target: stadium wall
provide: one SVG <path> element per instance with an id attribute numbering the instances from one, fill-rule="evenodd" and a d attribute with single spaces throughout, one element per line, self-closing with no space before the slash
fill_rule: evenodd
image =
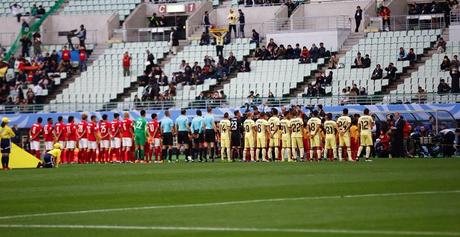
<path id="1" fill-rule="evenodd" d="M 143 3 L 136 7 L 134 10 L 123 23 L 123 28 L 129 29 L 132 28 L 143 28 L 148 26 L 148 22 L 146 18 L 148 17 L 147 12 L 147 6 L 148 4 Z"/>
<path id="2" fill-rule="evenodd" d="M 433 111 L 437 110 L 449 112 L 456 120 L 460 120 L 460 104 L 456 103 L 456 104 L 415 104 L 389 105 L 372 105 L 364 106 L 360 105 L 342 106 L 324 106 L 325 111 L 335 114 L 340 114 L 345 107 L 349 109 L 350 114 L 358 113 L 361 114 L 365 107 L 374 113 L 377 113 L 382 120 L 384 117 L 384 113 L 397 112 L 402 112 L 402 113 L 414 111 L 420 111 L 419 118 L 427 120 L 430 115 L 423 111 Z M 17 124 L 19 128 L 30 128 L 32 124 L 36 121 L 38 117 L 46 118 L 51 117 L 56 122 L 58 116 L 63 116 L 66 122 L 69 115 L 76 117 L 76 122 L 80 122 L 81 112 L 75 112 L 73 113 L 40 113 L 18 114 L 0 114 L 0 117 L 8 117 L 11 121 L 11 125 Z M 216 108 L 213 112 L 218 120 L 222 119 L 225 112 L 233 113 L 234 110 L 238 109 L 242 111 L 244 110 L 240 108 Z M 96 115 L 99 120 L 103 114 L 107 114 L 111 120 L 113 117 L 113 111 L 109 111 L 107 112 L 100 112 L 88 113 L 92 115 Z M 175 120 L 180 114 L 180 109 L 171 109 L 171 118 Z M 164 117 L 164 111 L 152 110 L 147 110 L 147 114 L 157 113 L 159 118 Z M 190 119 L 194 117 L 196 113 L 196 109 L 187 110 L 187 115 Z M 139 117 L 139 111 L 135 110 L 129 111 L 131 118 L 135 118 Z"/>
<path id="3" fill-rule="evenodd" d="M 452 41 L 460 41 L 460 25 L 450 25 L 449 28 L 449 40 Z"/>
<path id="4" fill-rule="evenodd" d="M 69 15 L 53 15 L 47 18 L 41 28 L 41 32 L 48 32 L 42 36 L 42 42 L 45 44 L 62 44 L 67 43 L 67 37 L 58 36 L 58 32 L 63 31 L 69 31 L 75 29 L 79 29 L 80 24 L 83 24 L 87 30 L 87 43 L 104 43 L 110 39 L 113 33 L 113 31 L 118 25 L 119 19 L 118 14 L 107 14 L 96 13 L 92 14 L 87 14 L 83 15 L 79 14 Z"/>
<path id="5" fill-rule="evenodd" d="M 12 44 L 15 40 L 19 32 L 22 24 L 17 22 L 17 18 L 12 16 L 5 16 L 0 18 L 1 25 L 0 30 L 0 45 L 4 46 L 8 46 Z"/>
<path id="6" fill-rule="evenodd" d="M 211 2 L 207 1 L 208 2 L 202 2 L 198 7 L 197 5 L 196 11 L 195 11 L 190 15 L 186 21 L 186 36 L 187 38 L 192 36 L 196 31 L 202 32 L 203 28 L 204 27 L 197 27 L 202 24 L 203 17 L 206 10 L 210 14 L 213 8 L 213 7 Z"/>

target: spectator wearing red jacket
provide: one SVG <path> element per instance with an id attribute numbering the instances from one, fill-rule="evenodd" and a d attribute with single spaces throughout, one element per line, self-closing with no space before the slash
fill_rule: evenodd
<path id="1" fill-rule="evenodd" d="M 124 77 L 129 76 L 130 76 L 130 72 L 131 58 L 128 52 L 125 52 L 123 56 L 122 63 L 123 71 L 123 75 Z"/>
<path id="2" fill-rule="evenodd" d="M 70 50 L 67 49 L 67 46 L 64 46 L 62 50 L 62 60 L 66 62 L 70 62 L 71 57 L 71 53 Z"/>
<path id="3" fill-rule="evenodd" d="M 385 29 L 385 24 L 389 25 L 388 26 L 388 31 L 391 30 L 390 23 L 390 17 L 391 11 L 388 7 L 384 6 L 382 6 L 380 10 L 379 15 L 382 17 L 383 21 L 383 29 Z"/>
<path id="4" fill-rule="evenodd" d="M 310 53 L 307 47 L 304 46 L 300 54 L 300 63 L 308 63 L 310 55 Z"/>
<path id="5" fill-rule="evenodd" d="M 87 59 L 87 55 L 86 51 L 84 47 L 80 47 L 79 56 L 79 66 L 80 72 L 83 72 L 87 70 L 87 62 L 86 64 Z"/>

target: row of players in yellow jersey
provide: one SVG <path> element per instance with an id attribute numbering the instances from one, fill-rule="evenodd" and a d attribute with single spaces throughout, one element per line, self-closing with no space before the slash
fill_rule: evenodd
<path id="1" fill-rule="evenodd" d="M 304 159 L 304 150 L 309 147 L 309 155 L 308 160 L 319 160 L 321 156 L 321 150 L 323 150 L 324 159 L 328 159 L 328 155 L 331 150 L 333 155 L 329 158 L 343 161 L 342 154 L 343 149 L 346 149 L 347 160 L 353 161 L 352 156 L 350 137 L 351 118 L 348 114 L 348 109 L 344 109 L 342 114 L 336 121 L 332 120 L 332 114 L 326 114 L 324 123 L 318 116 L 318 111 L 313 111 L 312 116 L 305 124 L 301 114 L 295 111 L 285 112 L 282 118 L 279 117 L 277 109 L 272 109 L 272 117 L 268 118 L 267 114 L 262 114 L 255 122 L 253 113 L 248 113 L 246 119 L 243 123 L 244 133 L 244 141 L 243 160 L 246 156 L 247 149 L 250 153 L 250 160 L 254 161 L 258 160 L 261 152 L 263 161 L 273 160 L 273 151 L 276 156 L 280 154 L 279 149 L 281 148 L 281 157 L 276 157 L 275 156 L 275 160 L 288 161 Z M 365 155 L 366 161 L 372 161 L 369 159 L 372 145 L 373 147 L 372 130 L 374 123 L 373 119 L 369 114 L 369 110 L 365 109 L 362 116 L 358 119 L 359 145 L 357 158 L 365 148 L 366 153 Z M 223 160 L 225 153 L 230 161 L 231 151 L 231 124 L 228 114 L 226 113 L 223 120 L 219 122 L 219 127 L 221 135 L 221 156 Z M 314 151 L 316 151 L 316 157 L 314 157 Z M 267 145 L 268 147 L 268 157 L 267 154 Z M 339 143 L 337 147 L 337 139 Z"/>

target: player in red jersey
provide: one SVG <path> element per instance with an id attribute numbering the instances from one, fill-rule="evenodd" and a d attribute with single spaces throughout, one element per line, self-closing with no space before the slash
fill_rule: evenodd
<path id="1" fill-rule="evenodd" d="M 47 123 L 44 127 L 43 130 L 43 135 L 45 143 L 45 148 L 46 152 L 47 152 L 53 149 L 53 145 L 55 140 L 54 135 L 53 121 L 52 118 L 47 118 Z"/>
<path id="2" fill-rule="evenodd" d="M 152 153 L 154 153 L 155 157 L 155 162 L 159 162 L 159 160 L 161 149 L 161 135 L 159 127 L 159 123 L 158 121 L 157 114 L 153 113 L 151 116 L 152 120 L 147 124 L 147 128 L 149 136 L 149 141 L 150 147 L 149 152 L 146 160 L 150 162 L 152 157 Z"/>
<path id="3" fill-rule="evenodd" d="M 110 124 L 110 136 L 111 140 L 110 149 L 111 147 L 110 153 L 110 157 L 112 161 L 113 162 L 118 161 L 116 162 L 120 162 L 122 161 L 121 152 L 121 122 L 119 119 L 119 115 L 118 113 L 114 113 L 114 119 Z M 114 156 L 115 154 L 115 158 L 113 158 Z"/>
<path id="4" fill-rule="evenodd" d="M 67 134 L 66 148 L 67 162 L 72 163 L 76 162 L 76 160 L 74 160 L 78 157 L 75 157 L 74 149 L 76 148 L 77 135 L 76 130 L 76 125 L 74 122 L 74 118 L 73 116 L 69 116 L 68 120 L 68 124 L 66 126 L 66 136 Z"/>
<path id="5" fill-rule="evenodd" d="M 132 154 L 133 134 L 134 134 L 133 127 L 133 122 L 129 117 L 129 113 L 125 111 L 124 115 L 124 119 L 122 122 L 122 143 L 124 155 L 123 157 L 124 157 L 123 161 L 125 162 L 130 161 L 130 162 L 134 162 L 134 155 Z"/>
<path id="6" fill-rule="evenodd" d="M 60 116 L 58 117 L 58 121 L 55 126 L 54 133 L 55 141 L 57 141 L 61 146 L 61 152 L 62 150 L 61 157 L 61 163 L 66 163 L 68 162 L 67 159 L 65 152 L 66 131 L 66 126 L 64 122 L 63 123 L 63 118 L 64 117 Z"/>
<path id="7" fill-rule="evenodd" d="M 78 153 L 78 163 L 87 163 L 88 161 L 87 151 L 88 149 L 88 138 L 87 127 L 88 123 L 87 120 L 87 116 L 86 114 L 82 114 L 81 120 L 79 124 L 77 126 L 77 136 L 79 152 Z"/>
<path id="8" fill-rule="evenodd" d="M 107 121 L 107 117 L 108 118 L 106 114 L 102 114 L 102 119 L 99 123 L 100 143 L 100 149 L 101 147 L 99 158 L 100 156 L 100 161 L 104 163 L 110 162 L 109 159 L 110 139 L 110 131 L 111 123 Z"/>
<path id="9" fill-rule="evenodd" d="M 42 124 L 43 119 L 40 117 L 39 116 L 36 123 L 32 125 L 32 126 L 29 132 L 30 146 L 31 152 L 39 159 L 41 159 L 40 146 L 40 135 L 42 134 L 43 128 L 41 122 Z"/>
<path id="10" fill-rule="evenodd" d="M 97 150 L 98 148 L 97 141 L 99 138 L 99 130 L 97 124 L 97 119 L 95 115 L 90 116 L 90 121 L 87 125 L 87 131 L 88 145 L 87 158 L 90 163 L 93 163 L 98 162 L 97 157 Z"/>

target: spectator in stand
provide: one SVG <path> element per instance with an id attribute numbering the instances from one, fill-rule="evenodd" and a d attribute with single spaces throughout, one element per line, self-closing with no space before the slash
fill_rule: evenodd
<path id="1" fill-rule="evenodd" d="M 272 37 L 269 41 L 269 43 L 267 45 L 267 49 L 272 48 L 278 47 L 277 46 L 277 44 L 275 43 L 273 38 Z"/>
<path id="2" fill-rule="evenodd" d="M 17 17 L 17 22 L 19 23 L 21 20 L 22 15 L 23 11 L 23 9 L 22 5 L 18 4 L 19 3 L 14 3 L 14 4 L 10 6 L 11 12 L 12 15 L 16 17 Z"/>
<path id="3" fill-rule="evenodd" d="M 417 59 L 417 57 L 415 53 L 413 48 L 410 48 L 409 52 L 404 59 L 405 60 L 411 61 L 410 62 L 411 64 L 415 63 Z"/>
<path id="4" fill-rule="evenodd" d="M 245 36 L 244 30 L 245 24 L 245 15 L 241 9 L 238 9 L 239 15 L 238 19 L 239 21 L 239 37 L 244 38 Z"/>
<path id="5" fill-rule="evenodd" d="M 354 17 L 355 19 L 355 23 L 356 25 L 355 32 L 358 32 L 359 30 L 360 25 L 362 20 L 362 8 L 361 10 L 360 6 L 357 6 L 357 11 L 356 9 Z"/>
<path id="6" fill-rule="evenodd" d="M 71 54 L 70 50 L 68 50 L 67 46 L 64 46 L 61 53 L 62 53 L 62 60 L 67 63 L 70 63 L 71 58 Z"/>
<path id="7" fill-rule="evenodd" d="M 396 79 L 396 76 L 397 68 L 393 66 L 395 65 L 392 63 L 390 63 L 385 69 L 385 70 L 387 73 L 387 75 L 383 78 L 386 79 L 390 79 L 388 80 L 392 81 Z"/>
<path id="8" fill-rule="evenodd" d="M 316 63 L 319 57 L 319 50 L 317 46 L 315 45 L 317 44 L 312 44 L 312 46 L 309 51 L 310 53 L 310 57 L 312 62 L 315 63 Z"/>
<path id="9" fill-rule="evenodd" d="M 205 33 L 207 36 L 209 33 L 209 28 L 211 25 L 209 17 L 209 15 L 208 11 L 205 11 L 203 18 L 203 22 L 202 22 L 205 28 L 204 34 Z"/>
<path id="10" fill-rule="evenodd" d="M 420 86 L 418 86 L 417 98 L 416 98 L 418 103 L 423 103 L 425 102 L 427 98 L 427 94 L 425 90 Z"/>
<path id="11" fill-rule="evenodd" d="M 38 82 L 34 87 L 32 91 L 35 94 L 33 95 L 40 96 L 43 94 L 43 88 Z"/>
<path id="12" fill-rule="evenodd" d="M 319 57 L 322 58 L 328 57 L 330 56 L 330 52 L 324 47 L 324 43 L 322 42 L 320 42 L 319 53 Z"/>
<path id="13" fill-rule="evenodd" d="M 160 19 L 158 18 L 156 13 L 153 13 L 151 17 L 147 18 L 149 19 L 149 27 L 160 27 Z M 205 14 L 207 13 L 206 11 Z"/>
<path id="14" fill-rule="evenodd" d="M 300 47 L 301 46 L 297 43 L 295 48 L 294 49 L 294 53 L 295 59 L 301 58 L 300 57 L 302 50 Z"/>
<path id="15" fill-rule="evenodd" d="M 329 71 L 329 73 L 327 77 L 325 77 L 325 85 L 327 86 L 331 86 L 332 84 L 333 76 L 333 72 L 331 71 Z"/>
<path id="16" fill-rule="evenodd" d="M 438 54 L 439 53 L 444 53 L 446 50 L 446 41 L 444 41 L 444 40 L 441 36 L 438 41 L 436 46 Z"/>
<path id="17" fill-rule="evenodd" d="M 294 54 L 294 50 L 290 44 L 289 44 L 286 49 L 286 58 L 289 59 L 293 59 L 295 58 Z"/>
<path id="18" fill-rule="evenodd" d="M 87 70 L 87 54 L 85 48 L 82 46 L 80 46 L 79 55 L 79 68 L 80 72 L 83 72 Z"/>
<path id="19" fill-rule="evenodd" d="M 179 45 L 179 38 L 177 30 L 174 28 L 173 28 L 170 35 L 170 42 L 172 54 L 175 55 L 177 54 L 177 49 Z"/>
<path id="20" fill-rule="evenodd" d="M 445 94 L 450 92 L 451 91 L 451 87 L 446 83 L 444 79 L 441 79 L 439 84 L 437 88 L 438 95 L 439 94 Z"/>
<path id="21" fill-rule="evenodd" d="M 208 33 L 204 32 L 203 32 L 201 36 L 199 45 L 201 46 L 205 45 L 209 45 L 210 43 L 210 38 Z"/>
<path id="22" fill-rule="evenodd" d="M 147 60 L 150 64 L 150 65 L 154 66 L 155 64 L 154 62 L 155 58 L 153 54 L 154 53 L 152 53 L 148 50 L 146 50 Z"/>
<path id="23" fill-rule="evenodd" d="M 30 87 L 27 91 L 26 96 L 27 100 L 27 104 L 34 104 L 35 96 L 35 95 L 32 89 Z"/>
<path id="24" fill-rule="evenodd" d="M 383 75 L 383 70 L 381 69 L 381 65 L 379 64 L 377 64 L 375 69 L 374 69 L 372 74 L 371 79 L 382 79 Z"/>
<path id="25" fill-rule="evenodd" d="M 443 71 L 449 71 L 451 66 L 451 63 L 449 58 L 447 57 L 449 56 L 444 56 L 443 60 L 440 66 L 440 69 Z"/>
<path id="26" fill-rule="evenodd" d="M 286 57 L 286 48 L 285 50 L 284 45 L 281 44 L 280 47 L 277 48 L 275 54 L 274 58 L 277 59 L 285 59 Z"/>
<path id="27" fill-rule="evenodd" d="M 407 56 L 404 48 L 402 46 L 401 48 L 400 46 L 399 51 L 397 55 L 397 60 L 400 61 L 404 61 Z"/>
<path id="28" fill-rule="evenodd" d="M 36 4 L 33 4 L 33 7 L 32 5 L 30 13 L 32 16 L 36 16 L 38 12 L 38 8 L 37 8 Z"/>
<path id="29" fill-rule="evenodd" d="M 250 67 L 250 63 L 247 56 L 244 56 L 243 59 L 242 65 L 240 66 L 240 70 L 238 71 L 243 72 L 249 72 L 251 71 Z"/>
<path id="30" fill-rule="evenodd" d="M 451 81 L 451 92 L 454 93 L 460 93 L 459 82 L 460 74 L 458 68 L 459 67 L 452 67 L 450 71 Z"/>
<path id="31" fill-rule="evenodd" d="M 76 35 L 79 40 L 79 45 L 86 48 L 85 44 L 87 32 L 85 27 L 82 23 L 82 25 L 80 25 L 80 29 L 78 33 Z"/>
<path id="32" fill-rule="evenodd" d="M 260 37 L 258 31 L 257 33 L 255 29 L 252 29 L 252 36 L 250 42 L 251 43 L 255 43 L 257 48 L 258 46 L 259 48 Z"/>
<path id="33" fill-rule="evenodd" d="M 460 61 L 458 60 L 458 56 L 456 55 L 454 55 L 452 60 L 451 61 L 451 68 L 456 68 L 458 69 L 460 65 Z"/>
<path id="34" fill-rule="evenodd" d="M 237 38 L 237 34 L 236 25 L 238 21 L 238 17 L 235 13 L 233 9 L 230 9 L 228 17 L 227 16 L 229 26 L 228 28 L 229 38 L 231 38 L 231 34 L 232 30 L 234 31 L 234 35 L 236 39 Z"/>
<path id="35" fill-rule="evenodd" d="M 46 14 L 46 10 L 44 9 L 42 5 L 39 5 L 38 11 L 37 12 L 37 16 L 41 16 L 45 14 Z"/>
<path id="36" fill-rule="evenodd" d="M 123 72 L 123 76 L 126 77 L 130 76 L 131 57 L 127 51 L 126 51 L 123 56 L 122 61 Z"/>
<path id="37" fill-rule="evenodd" d="M 362 58 L 360 51 L 359 53 L 358 51 L 357 56 L 354 61 L 354 66 L 351 67 L 353 68 L 363 68 L 363 56 Z"/>
<path id="38" fill-rule="evenodd" d="M 211 33 L 215 39 L 216 45 L 216 55 L 219 56 L 223 56 L 224 43 L 227 32 L 215 32 L 217 33 L 212 32 Z M 236 36 L 236 31 L 235 34 Z M 230 35 L 230 32 L 229 33 Z"/>
<path id="39" fill-rule="evenodd" d="M 339 61 L 339 59 L 338 59 L 336 54 L 334 52 L 329 60 L 328 67 L 328 69 L 336 69 L 338 65 Z"/>
<path id="40" fill-rule="evenodd" d="M 22 47 L 22 57 L 30 57 L 30 47 L 32 43 L 28 36 L 26 35 L 24 35 L 20 40 Z"/>
<path id="41" fill-rule="evenodd" d="M 34 51 L 34 56 L 37 57 L 41 56 L 41 36 L 39 32 L 35 32 L 33 35 L 33 41 L 32 43 Z"/>
<path id="42" fill-rule="evenodd" d="M 363 68 L 369 68 L 371 65 L 371 60 L 368 54 L 366 54 L 365 57 L 362 62 L 363 63 L 362 67 L 363 65 Z"/>
<path id="43" fill-rule="evenodd" d="M 379 15 L 382 17 L 383 21 L 383 26 L 384 30 L 389 31 L 391 30 L 391 24 L 390 20 L 391 16 L 391 10 L 386 6 L 382 6 L 380 10 Z M 387 24 L 388 28 L 386 30 L 385 28 L 385 24 Z"/>
<path id="44" fill-rule="evenodd" d="M 309 59 L 310 55 L 309 51 L 305 45 L 302 49 L 300 56 L 300 60 L 299 63 L 309 63 L 310 61 L 310 57 Z"/>
<path id="45" fill-rule="evenodd" d="M 21 29 L 25 32 L 28 32 L 30 27 L 28 21 L 27 23 L 26 19 L 22 19 Z"/>
<path id="46" fill-rule="evenodd" d="M 230 72 L 235 71 L 233 70 L 237 69 L 238 65 L 236 57 L 233 54 L 233 52 L 230 52 L 229 56 L 227 60 L 229 69 Z"/>

